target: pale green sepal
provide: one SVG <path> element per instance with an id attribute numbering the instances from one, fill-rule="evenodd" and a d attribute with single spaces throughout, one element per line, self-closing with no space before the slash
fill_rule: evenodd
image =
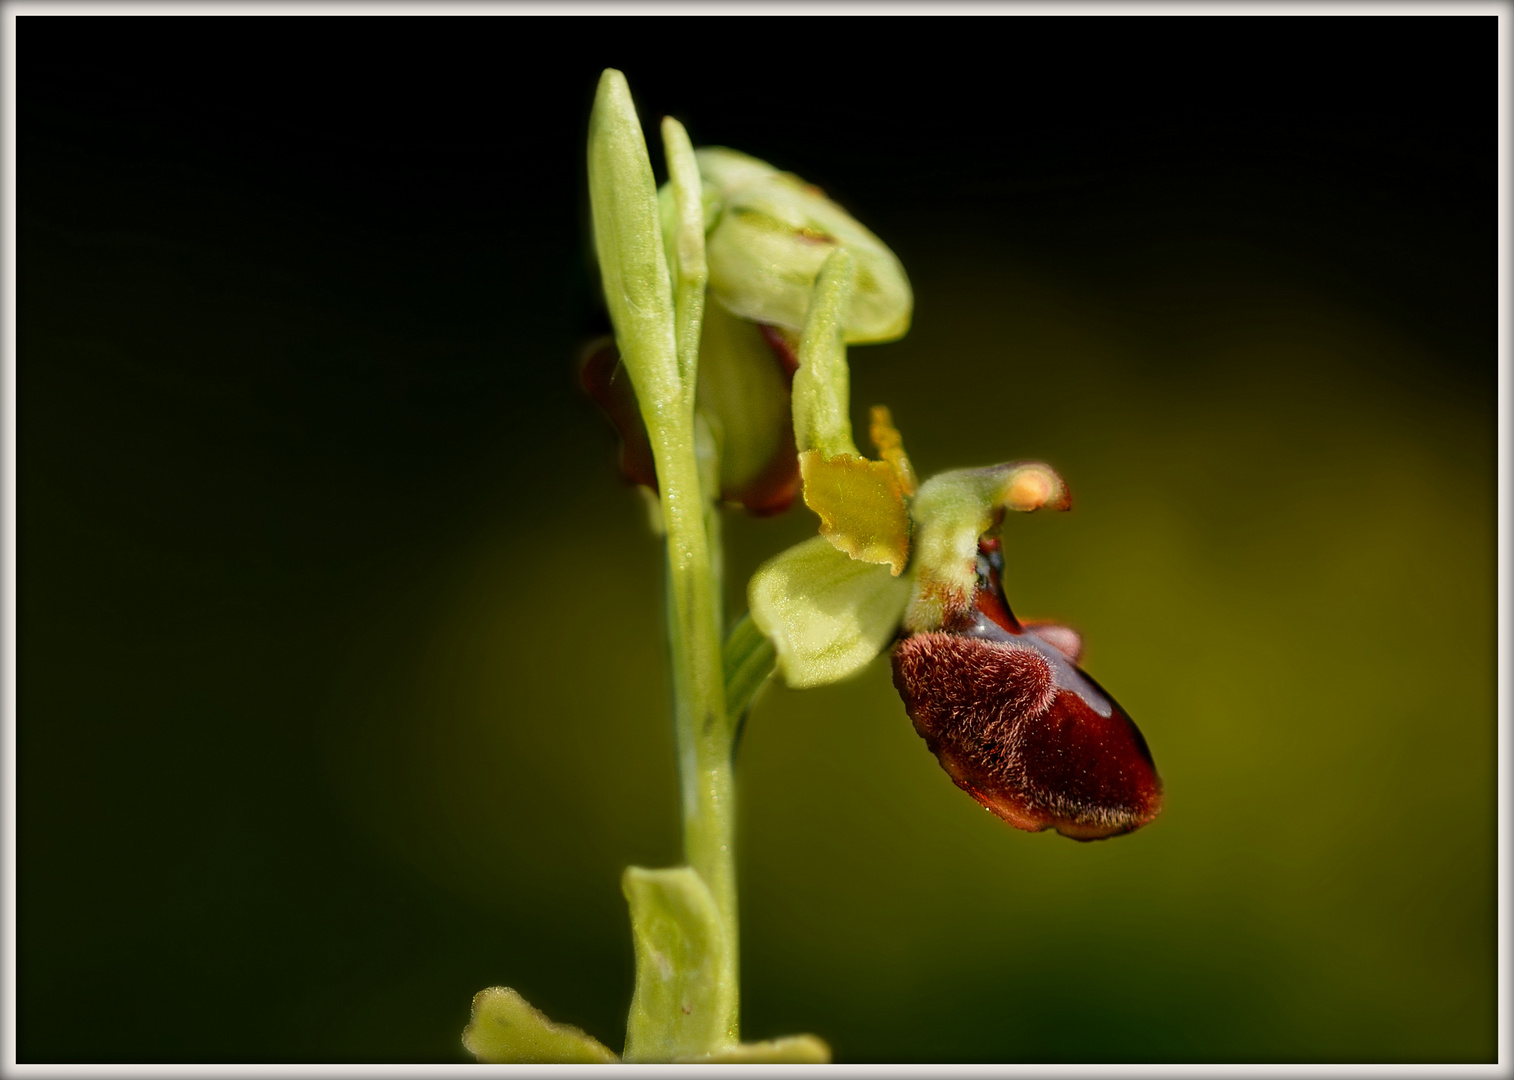
<path id="1" fill-rule="evenodd" d="M 685 397 L 679 373 L 673 297 L 663 240 L 656 188 L 644 139 L 626 81 L 621 72 L 607 68 L 600 81 L 590 119 L 588 153 L 590 197 L 596 247 L 605 295 L 622 361 L 631 376 L 641 414 L 655 445 L 664 426 L 661 418 L 684 405 Z"/>
<path id="2" fill-rule="evenodd" d="M 630 907 L 636 966 L 636 981 L 628 1020 L 625 1060 L 633 1062 L 668 1062 L 678 1058 L 703 1055 L 737 1043 L 734 1020 L 737 989 L 728 962 L 729 943 L 714 897 L 701 877 L 690 866 L 656 870 L 628 866 L 622 878 L 622 888 Z"/>
<path id="3" fill-rule="evenodd" d="M 825 537 L 815 537 L 783 552 L 764 563 L 749 582 L 748 599 L 752 622 L 772 641 L 778 655 L 778 669 L 790 687 L 803 688 L 834 682 L 859 672 L 886 648 L 898 627 L 910 590 L 910 576 L 893 577 L 887 565 L 857 561 L 834 547 Z"/>
<path id="4" fill-rule="evenodd" d="M 757 692 L 775 670 L 776 651 L 772 643 L 757 627 L 749 614 L 742 618 L 732 630 L 725 643 L 723 651 L 726 691 L 727 717 L 734 721 L 749 707 Z"/>
<path id="5" fill-rule="evenodd" d="M 909 326 L 914 299 L 902 264 L 887 246 L 813 185 L 747 155 L 717 146 L 697 151 L 701 174 L 717 194 L 715 218 L 706 240 L 711 292 L 741 317 L 798 331 L 803 327 L 812 285 L 826 258 L 839 247 L 849 250 L 857 261 L 857 281 L 844 321 L 848 343 L 889 341 L 903 336 Z"/>
<path id="6" fill-rule="evenodd" d="M 675 302 L 677 351 L 680 376 L 686 388 L 695 382 L 707 278 L 703 196 L 703 186 L 693 148 L 682 124 L 672 117 L 664 117 L 661 128 L 669 181 L 664 187 L 666 197 L 661 200 L 660 215 L 667 263 L 671 271 Z"/>
<path id="7" fill-rule="evenodd" d="M 738 191 L 751 184 L 768 179 L 781 171 L 766 162 L 741 152 L 723 147 L 705 147 L 696 152 L 702 177 L 718 191 L 724 193 Z"/>
<path id="8" fill-rule="evenodd" d="M 793 378 L 792 401 L 796 451 L 814 450 L 829 458 L 842 454 L 860 456 L 853 440 L 849 411 L 849 375 L 844 337 L 844 318 L 855 275 L 854 261 L 845 249 L 836 249 L 827 259 L 817 275 L 798 351 L 799 367 Z"/>
<path id="9" fill-rule="evenodd" d="M 965 616 L 970 610 L 977 579 L 976 562 L 979 537 L 994 527 L 1006 508 L 1028 512 L 1043 507 L 1066 510 L 1071 504 L 1065 482 L 1050 466 L 1037 462 L 1013 462 L 980 469 L 960 470 L 940 474 L 923 483 L 909 508 L 914 524 L 914 545 L 911 558 L 915 584 L 903 625 L 912 632 L 935 631 Z"/>
<path id="10" fill-rule="evenodd" d="M 480 992 L 473 998 L 471 1019 L 462 1036 L 463 1046 L 481 1062 L 507 1064 L 595 1064 L 617 1062 L 617 1055 L 575 1026 L 554 1023 L 530 1005 L 514 989 L 493 986 Z"/>
<path id="11" fill-rule="evenodd" d="M 704 1056 L 677 1059 L 679 1063 L 810 1064 L 830 1064 L 832 1057 L 829 1045 L 814 1035 L 805 1034 L 752 1043 L 744 1043 L 713 1052 Z"/>

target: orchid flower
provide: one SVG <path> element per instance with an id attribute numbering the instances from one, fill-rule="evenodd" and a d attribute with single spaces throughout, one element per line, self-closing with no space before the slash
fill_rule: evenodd
<path id="1" fill-rule="evenodd" d="M 874 407 L 870 433 L 879 461 L 858 454 L 849 420 L 844 326 L 854 266 L 844 247 L 829 256 L 816 281 L 800 346 L 792 400 L 804 501 L 820 517 L 819 536 L 772 557 L 751 579 L 748 592 L 751 623 L 774 650 L 776 670 L 791 688 L 823 685 L 856 674 L 902 635 L 893 651 L 894 679 L 916 728 L 954 782 L 1011 825 L 1031 831 L 1051 828 L 1079 840 L 1097 839 L 1133 830 L 1155 818 L 1161 806 L 1161 785 L 1144 738 L 1124 710 L 1077 666 L 1082 641 L 1073 630 L 1052 624 L 1020 624 L 1004 599 L 998 529 L 1006 510 L 1068 509 L 1071 501 L 1064 480 L 1046 463 L 1022 462 L 944 473 L 918 485 L 887 408 Z M 749 632 L 732 637 L 758 655 L 763 648 Z M 728 656 L 727 667 L 752 666 L 752 659 Z"/>

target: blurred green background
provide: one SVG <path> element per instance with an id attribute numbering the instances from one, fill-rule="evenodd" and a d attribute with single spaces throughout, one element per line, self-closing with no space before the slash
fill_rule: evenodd
<path id="1" fill-rule="evenodd" d="M 805 20 L 206 21 L 162 23 L 27 18 L 19 26 L 18 1052 L 22 1061 L 457 1061 L 471 994 L 500 982 L 618 1049 L 633 978 L 620 869 L 679 861 L 657 548 L 636 493 L 613 474 L 614 438 L 571 382 L 574 352 L 603 325 L 586 259 L 582 137 L 598 70 L 625 69 L 649 127 L 673 112 L 700 143 L 735 145 L 821 184 L 897 250 L 917 290 L 915 325 L 903 342 L 852 350 L 854 412 L 889 403 L 920 473 L 1022 457 L 1050 460 L 1071 482 L 1075 511 L 1008 522 L 1008 595 L 1021 616 L 1064 618 L 1085 633 L 1086 665 L 1142 725 L 1168 789 L 1166 813 L 1140 834 L 1089 845 L 1008 829 L 953 786 L 912 730 L 882 662 L 848 685 L 759 697 L 739 757 L 745 1034 L 820 1033 L 842 1061 L 1489 1061 L 1495 1058 L 1495 20 L 1200 21 L 1092 21 L 880 22 Z M 756 563 L 815 528 L 803 508 L 775 520 L 727 519 L 732 607 Z"/>

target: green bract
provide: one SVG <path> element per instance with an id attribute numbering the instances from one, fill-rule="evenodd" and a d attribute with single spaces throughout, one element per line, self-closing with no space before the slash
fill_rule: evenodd
<path id="1" fill-rule="evenodd" d="M 641 414 L 654 443 L 666 421 L 676 420 L 686 397 L 679 369 L 673 297 L 650 160 L 623 74 L 610 70 L 603 75 L 591 115 L 588 154 L 594 236 L 606 302 L 614 325 L 620 355 L 634 385 Z"/>
<path id="2" fill-rule="evenodd" d="M 464 1046 L 481 1062 L 507 1064 L 561 1063 L 592 1064 L 615 1062 L 618 1058 L 612 1051 L 576 1027 L 553 1023 L 509 987 L 493 987 L 479 992 L 473 999 L 471 1020 L 463 1035 Z"/>
<path id="3" fill-rule="evenodd" d="M 816 1036 L 806 1034 L 753 1043 L 742 1043 L 705 1054 L 675 1059 L 677 1063 L 698 1064 L 829 1064 L 832 1060 L 829 1046 Z"/>
<path id="4" fill-rule="evenodd" d="M 757 1043 L 738 1043 L 733 1021 L 737 993 L 731 947 L 715 900 L 700 874 L 688 866 L 659 870 L 628 867 L 621 884 L 630 907 L 636 964 L 636 984 L 628 1019 L 624 1059 L 628 1062 L 751 1063 L 828 1063 L 831 1059 L 829 1047 L 814 1035 L 791 1036 Z M 494 987 L 475 994 L 471 1020 L 463 1035 L 463 1044 L 480 1062 L 508 1064 L 600 1064 L 621 1061 L 611 1050 L 576 1027 L 554 1023 L 508 987 Z"/>
<path id="5" fill-rule="evenodd" d="M 703 1054 L 736 1044 L 736 1034 L 731 1028 L 737 991 L 734 970 L 728 960 L 730 945 L 712 894 L 700 876 L 688 866 L 656 871 L 630 866 L 623 875 L 622 888 L 630 906 L 637 975 L 628 1021 L 625 1054 L 626 1061 L 667 1062 L 683 1056 Z"/>
<path id="6" fill-rule="evenodd" d="M 706 189 L 707 222 L 713 219 L 706 239 L 710 289 L 715 298 L 740 317 L 797 331 L 803 328 L 814 280 L 830 253 L 844 246 L 857 262 L 855 288 L 844 320 L 848 343 L 880 342 L 898 339 L 909 329 L 913 299 L 909 282 L 897 257 L 873 234 L 811 184 L 745 154 L 722 148 L 703 148 L 696 153 Z"/>
<path id="7" fill-rule="evenodd" d="M 829 1046 L 813 1035 L 791 1036 L 759 1043 L 738 1043 L 733 1020 L 737 996 L 732 947 L 715 901 L 700 875 L 687 866 L 655 871 L 629 866 L 623 877 L 623 890 L 630 905 L 637 972 L 628 1025 L 624 1059 L 629 1062 L 765 1062 L 826 1063 L 830 1061 Z"/>

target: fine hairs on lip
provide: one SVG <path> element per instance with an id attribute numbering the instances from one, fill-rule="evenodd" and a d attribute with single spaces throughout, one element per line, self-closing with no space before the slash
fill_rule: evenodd
<path id="1" fill-rule="evenodd" d="M 1014 616 L 1003 593 L 998 540 L 981 537 L 972 607 L 944 629 L 909 634 L 893 651 L 894 680 L 914 726 L 955 783 L 1006 822 L 1031 832 L 1052 828 L 1076 840 L 1101 839 L 1133 831 L 1157 817 L 1161 807 L 1161 783 L 1143 736 L 1123 709 L 1074 664 L 1082 645 L 1077 632 L 1055 625 L 1021 624 Z"/>

